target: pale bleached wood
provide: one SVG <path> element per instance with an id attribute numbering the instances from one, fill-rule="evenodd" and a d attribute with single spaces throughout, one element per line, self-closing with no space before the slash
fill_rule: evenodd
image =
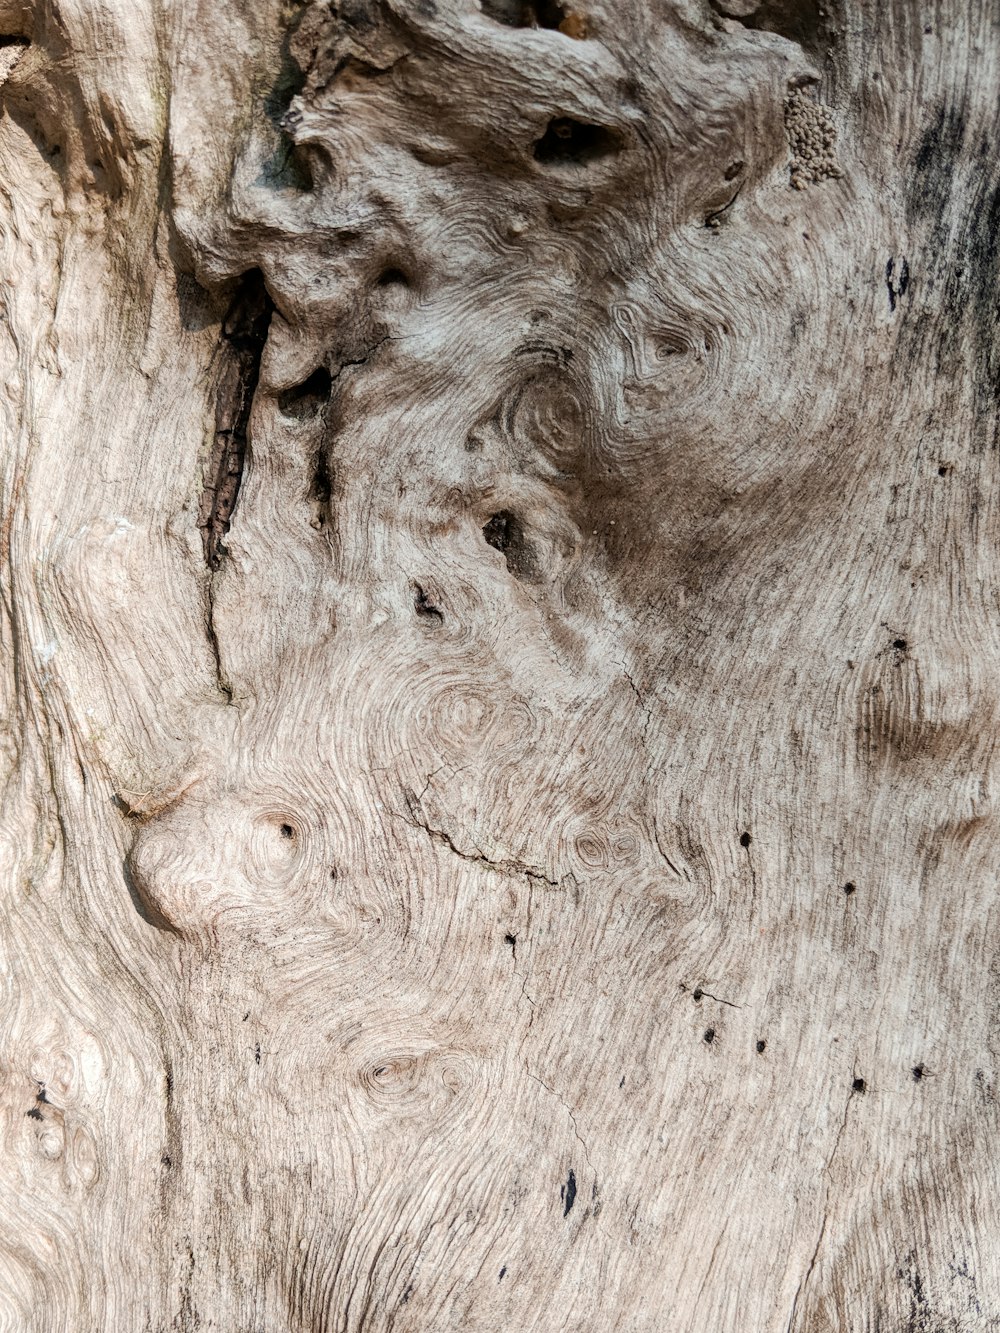
<path id="1" fill-rule="evenodd" d="M 155 4 L 154 0 L 6 0 L 0 7 L 0 218 L 3 487 L 0 1165 L 0 1329 L 29 1333 L 211 1329 L 245 1333 L 560 1333 L 971 1333 L 1000 1328 L 995 750 L 1000 718 L 997 580 L 997 21 L 987 0 L 817 6 L 805 0 L 588 0 L 581 5 L 455 0 Z"/>

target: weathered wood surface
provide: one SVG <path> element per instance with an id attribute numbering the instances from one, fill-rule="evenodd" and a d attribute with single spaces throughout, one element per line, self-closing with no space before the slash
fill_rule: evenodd
<path id="1" fill-rule="evenodd" d="M 336 3 L 2 0 L 0 218 L 3 477 L 0 1329 L 29 1333 L 148 1330 L 615 1333 L 971 1333 L 1000 1327 L 997 883 L 1000 640 L 997 447 L 998 11 L 992 2 L 697 0 L 342 0 Z"/>

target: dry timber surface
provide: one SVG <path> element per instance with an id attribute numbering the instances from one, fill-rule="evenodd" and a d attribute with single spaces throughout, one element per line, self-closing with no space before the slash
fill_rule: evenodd
<path id="1" fill-rule="evenodd" d="M 983 1333 L 1000 1329 L 1000 875 L 999 4 L 979 0 L 0 0 L 0 1332 L 38 1333 Z"/>

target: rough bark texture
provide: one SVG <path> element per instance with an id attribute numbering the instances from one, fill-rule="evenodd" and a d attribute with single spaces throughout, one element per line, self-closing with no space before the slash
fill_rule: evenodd
<path id="1" fill-rule="evenodd" d="M 219 1331 L 325 1333 L 971 1333 L 1000 1328 L 997 875 L 1000 637 L 997 443 L 1000 20 L 993 0 L 364 0 L 0 0 L 0 360 L 2 371 L 0 1329 L 28 1333 Z"/>

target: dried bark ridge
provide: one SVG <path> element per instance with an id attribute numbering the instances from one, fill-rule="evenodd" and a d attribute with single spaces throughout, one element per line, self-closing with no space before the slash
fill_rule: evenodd
<path id="1" fill-rule="evenodd" d="M 0 1097 L 13 1151 L 0 1160 L 11 1211 L 0 1219 L 4 1321 L 19 1329 L 539 1330 L 988 1328 L 997 1315 L 992 803 L 994 611 L 989 597 L 995 458 L 968 445 L 969 401 L 983 401 L 990 358 L 981 293 L 974 372 L 951 362 L 970 327 L 932 305 L 958 254 L 937 172 L 962 201 L 985 189 L 971 149 L 996 115 L 971 105 L 930 151 L 908 87 L 930 101 L 976 87 L 956 52 L 996 50 L 987 16 L 941 9 L 955 34 L 947 61 L 904 6 L 849 8 L 836 113 L 843 152 L 836 176 L 823 117 L 802 116 L 801 85 L 822 45 L 814 6 L 767 3 L 728 23 L 694 1 L 673 6 L 309 6 L 292 38 L 304 73 L 284 146 L 275 124 L 287 16 L 268 6 L 102 9 L 98 26 L 67 6 L 38 13 L 1 124 L 4 255 L 23 273 L 0 336 L 12 453 L 4 475 L 5 647 L 16 641 L 18 670 L 0 681 L 25 720 L 4 792 L 4 944 L 15 958 Z M 274 311 L 261 304 L 219 331 L 235 282 L 259 269 Z M 912 168 L 923 192 L 907 230 L 894 190 Z M 176 236 L 159 213 L 169 141 Z M 189 261 L 219 306 L 175 278 Z"/>

